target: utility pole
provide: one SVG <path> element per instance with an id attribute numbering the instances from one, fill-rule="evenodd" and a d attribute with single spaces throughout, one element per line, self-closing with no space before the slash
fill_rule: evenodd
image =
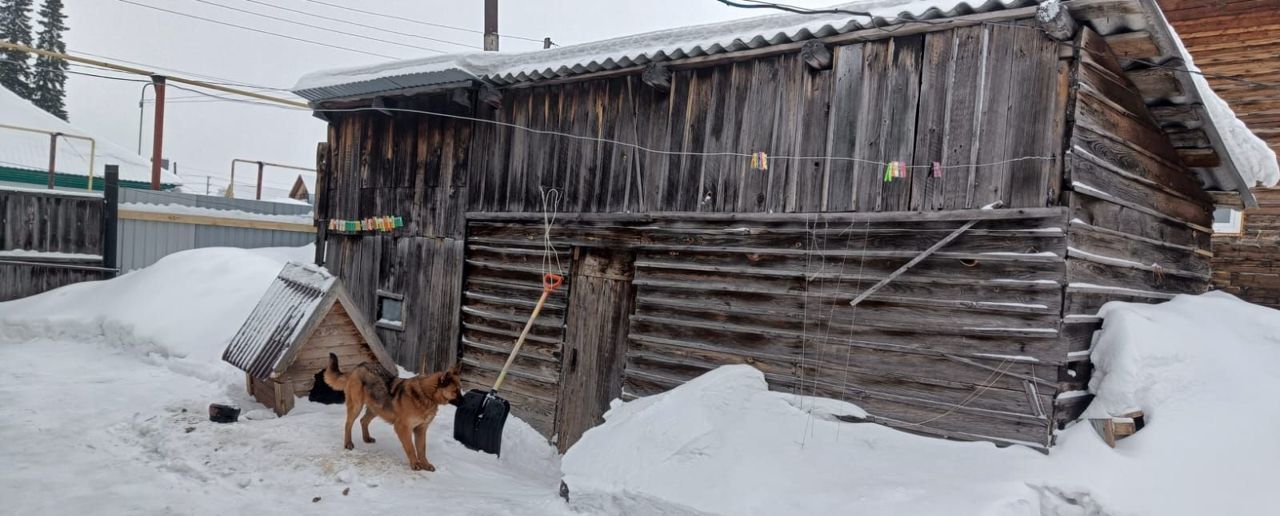
<path id="1" fill-rule="evenodd" d="M 153 75 L 152 79 L 154 86 L 155 100 L 153 138 L 151 177 L 151 190 L 160 190 L 160 185 L 163 145 L 164 110 L 165 106 L 165 93 L 166 77 L 159 75 Z"/>
<path id="2" fill-rule="evenodd" d="M 499 51 L 498 18 L 498 0 L 485 0 L 484 25 L 484 38 L 483 47 L 484 51 Z"/>

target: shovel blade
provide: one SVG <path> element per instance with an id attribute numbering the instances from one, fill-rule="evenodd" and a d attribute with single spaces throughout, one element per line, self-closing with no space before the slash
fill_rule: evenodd
<path id="1" fill-rule="evenodd" d="M 500 455 L 502 433 L 510 408 L 508 402 L 491 391 L 472 390 L 464 394 L 455 414 L 454 429 L 454 439 L 470 449 Z"/>

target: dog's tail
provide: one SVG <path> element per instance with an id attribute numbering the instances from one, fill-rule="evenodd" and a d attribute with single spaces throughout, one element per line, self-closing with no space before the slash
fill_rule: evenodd
<path id="1" fill-rule="evenodd" d="M 340 371 L 337 356 L 333 353 L 329 353 L 329 363 L 324 372 L 324 381 L 333 389 L 337 391 L 343 391 L 347 385 L 348 375 Z"/>

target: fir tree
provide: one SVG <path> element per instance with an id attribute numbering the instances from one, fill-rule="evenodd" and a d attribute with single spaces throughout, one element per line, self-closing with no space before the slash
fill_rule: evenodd
<path id="1" fill-rule="evenodd" d="M 31 8 L 32 0 L 0 0 L 0 40 L 30 46 L 32 42 Z M 11 50 L 2 50 L 0 54 L 0 86 L 3 86 L 25 98 L 31 98 L 31 71 L 28 53 Z"/>
<path id="2" fill-rule="evenodd" d="M 37 56 L 33 71 L 33 79 L 31 85 L 31 99 L 33 103 L 50 113 L 64 120 L 68 118 L 64 105 L 66 74 L 68 66 L 64 60 Z M 66 53 L 66 46 L 61 34 L 67 29 L 62 0 L 45 0 L 39 12 L 43 24 L 37 39 L 37 48 L 58 53 Z"/>

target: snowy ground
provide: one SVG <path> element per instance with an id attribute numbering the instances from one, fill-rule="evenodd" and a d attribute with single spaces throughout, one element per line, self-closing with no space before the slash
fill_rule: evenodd
<path id="1" fill-rule="evenodd" d="M 220 352 L 287 259 L 307 260 L 311 249 L 205 249 L 180 253 L 116 280 L 75 285 L 0 307 L 0 514 L 298 514 L 352 510 L 356 514 L 409 510 L 442 514 L 810 514 L 1013 516 L 1279 514 L 1270 486 L 1280 457 L 1280 405 L 1273 400 L 1280 387 L 1280 312 L 1250 305 L 1224 294 L 1182 297 L 1158 306 L 1116 303 L 1106 306 L 1107 324 L 1093 351 L 1095 400 L 1089 417 L 1142 409 L 1149 426 L 1111 450 L 1084 423 L 1062 431 L 1051 454 L 914 436 L 876 425 L 837 423 L 829 415 L 859 412 L 853 405 L 768 391 L 759 372 L 746 366 L 724 367 L 666 394 L 615 405 L 604 425 L 590 431 L 562 459 L 529 426 L 514 418 L 508 423 L 502 459 L 466 450 L 451 439 L 452 407 L 445 407 L 429 431 L 429 454 L 438 472 L 411 472 L 389 427 L 380 421 L 371 427 L 378 443 L 341 450 L 342 408 L 301 401 L 287 417 L 276 418 L 243 393 L 243 374 L 219 360 Z M 240 423 L 223 425 L 208 422 L 206 408 L 210 402 L 233 402 L 247 410 Z M 562 476 L 571 489 L 571 505 L 556 496 Z"/>
<path id="2" fill-rule="evenodd" d="M 236 330 L 287 258 L 306 260 L 313 252 L 305 248 L 260 250 L 208 249 L 175 254 L 150 267 L 113 281 L 81 284 L 20 301 L 0 304 L 0 496 L 4 514 L 289 514 L 349 511 L 359 515 L 414 508 L 434 514 L 557 514 L 569 512 L 559 496 L 559 460 L 553 449 L 522 421 L 509 421 L 502 459 L 466 450 L 451 439 L 452 407 L 444 408 L 429 431 L 428 453 L 438 472 L 412 472 L 389 425 L 374 422 L 370 430 L 378 442 L 347 451 L 341 448 L 342 407 L 309 403 L 303 398 L 287 417 L 278 419 L 244 394 L 244 374 L 219 360 L 224 343 Z M 235 402 L 247 411 L 236 425 L 210 423 L 207 407 L 210 402 Z"/>
<path id="3" fill-rule="evenodd" d="M 747 366 L 722 367 L 668 393 L 616 405 L 603 425 L 588 432 L 564 457 L 562 469 L 576 507 L 602 513 L 661 511 L 682 514 L 801 514 L 1043 516 L 1124 515 L 1280 515 L 1273 490 L 1275 465 L 1280 463 L 1280 404 L 1274 400 L 1280 384 L 1280 311 L 1248 304 L 1224 293 L 1180 297 L 1162 305 L 1110 304 L 1105 307 L 1106 324 L 1093 349 L 1096 372 L 1089 388 L 1098 395 L 1084 417 L 1105 417 L 1142 409 L 1148 426 L 1111 450 L 1086 422 L 1073 425 L 1058 436 L 1058 444 L 1048 456 L 1020 447 L 999 449 L 988 443 L 958 443 L 911 435 L 877 425 L 838 423 L 828 414 L 861 412 L 856 406 L 768 391 L 762 373 Z"/>

